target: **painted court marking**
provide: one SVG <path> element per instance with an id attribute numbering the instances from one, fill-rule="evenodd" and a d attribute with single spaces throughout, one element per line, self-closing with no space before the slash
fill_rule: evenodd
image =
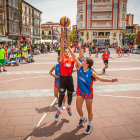
<path id="1" fill-rule="evenodd" d="M 97 94 L 95 95 L 106 97 L 112 97 L 123 98 L 127 98 L 140 99 L 140 97 L 136 97 L 128 96 L 119 96 L 109 95 Z"/>
<path id="2" fill-rule="evenodd" d="M 36 128 L 40 126 L 41 123 L 47 114 L 46 112 L 40 120 L 38 124 L 36 125 L 33 126 L 36 127 Z M 50 106 L 49 110 L 51 108 L 57 99 L 56 97 Z M 32 136 L 30 136 L 26 139 L 29 140 L 30 140 Z"/>

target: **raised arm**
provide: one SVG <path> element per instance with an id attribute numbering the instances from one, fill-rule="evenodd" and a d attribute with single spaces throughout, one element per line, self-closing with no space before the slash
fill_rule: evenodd
<path id="1" fill-rule="evenodd" d="M 70 47 L 70 41 L 68 39 L 66 42 L 66 45 L 69 50 L 72 57 L 75 61 L 80 69 L 81 65 L 82 67 L 82 63 L 80 63 L 76 56 L 73 52 Z"/>
<path id="2" fill-rule="evenodd" d="M 49 73 L 49 74 L 55 78 L 60 78 L 58 76 L 52 73 L 56 68 L 56 66 L 53 66 Z"/>
<path id="3" fill-rule="evenodd" d="M 63 30 L 61 33 L 61 39 L 60 48 L 61 46 L 60 53 L 60 63 L 62 59 L 64 54 L 64 39 L 65 35 Z"/>
<path id="4" fill-rule="evenodd" d="M 81 47 L 81 43 L 78 43 L 79 51 L 79 56 L 77 57 L 78 61 L 80 59 L 82 59 L 83 55 L 83 53 Z"/>
<path id="5" fill-rule="evenodd" d="M 119 82 L 118 81 L 117 77 L 116 79 L 109 79 L 103 78 L 99 76 L 93 71 L 92 76 L 96 79 L 102 82 L 117 82 L 115 81 Z"/>

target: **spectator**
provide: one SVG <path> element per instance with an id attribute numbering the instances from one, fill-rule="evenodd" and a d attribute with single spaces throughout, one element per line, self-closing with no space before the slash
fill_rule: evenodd
<path id="1" fill-rule="evenodd" d="M 21 54 L 19 50 L 18 51 L 16 54 L 16 57 L 20 64 L 21 58 Z"/>
<path id="2" fill-rule="evenodd" d="M 0 73 L 1 71 L 1 65 L 3 65 L 3 71 L 6 72 L 7 72 L 5 69 L 5 63 L 6 65 L 5 60 L 7 59 L 6 54 L 4 48 L 3 50 L 1 44 L 0 47 Z"/>

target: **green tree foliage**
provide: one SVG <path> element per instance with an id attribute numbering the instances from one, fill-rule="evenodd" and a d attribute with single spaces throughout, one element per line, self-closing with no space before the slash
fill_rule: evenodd
<path id="1" fill-rule="evenodd" d="M 47 35 L 42 35 L 42 39 L 45 40 L 47 39 Z"/>
<path id="2" fill-rule="evenodd" d="M 73 41 L 74 35 L 73 36 L 73 31 L 71 31 L 71 33 L 69 35 L 68 39 L 71 41 Z"/>
<path id="3" fill-rule="evenodd" d="M 86 32 L 87 42 L 89 38 L 89 31 L 86 31 Z"/>
<path id="4" fill-rule="evenodd" d="M 125 37 L 128 38 L 132 38 L 136 39 L 137 37 L 137 33 L 132 33 L 128 34 L 125 34 Z"/>
<path id="5" fill-rule="evenodd" d="M 115 30 L 113 34 L 113 39 L 116 40 L 116 34 L 117 34 Z"/>

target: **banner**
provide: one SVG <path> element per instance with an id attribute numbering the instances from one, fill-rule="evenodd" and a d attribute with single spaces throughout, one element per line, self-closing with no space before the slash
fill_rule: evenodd
<path id="1" fill-rule="evenodd" d="M 20 30 L 22 30 L 22 0 L 20 0 Z"/>
<path id="2" fill-rule="evenodd" d="M 140 54 L 140 49 L 132 49 L 131 53 L 134 54 Z"/>
<path id="3" fill-rule="evenodd" d="M 16 53 L 18 52 L 13 51 L 15 52 L 9 52 L 8 55 L 8 60 L 11 61 L 16 61 Z"/>

